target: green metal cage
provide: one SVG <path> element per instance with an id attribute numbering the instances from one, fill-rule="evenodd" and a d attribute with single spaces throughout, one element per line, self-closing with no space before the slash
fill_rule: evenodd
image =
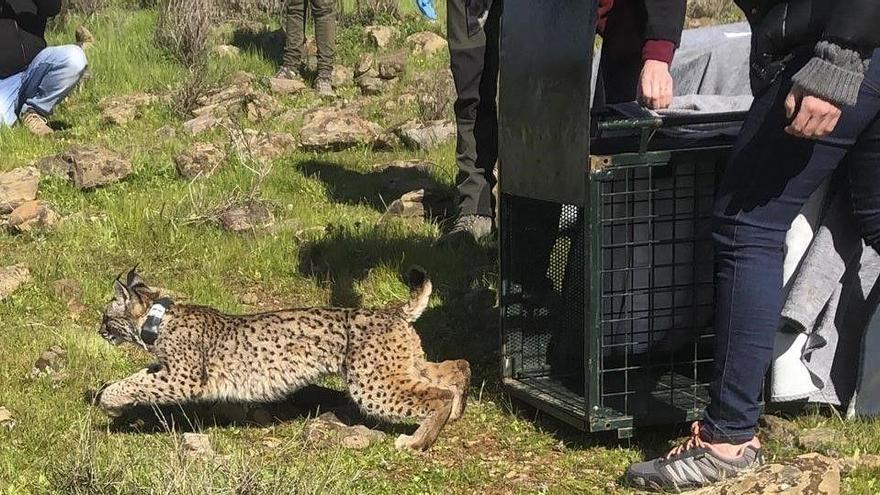
<path id="1" fill-rule="evenodd" d="M 732 145 L 734 133 L 699 132 L 742 121 L 742 113 L 661 118 L 645 112 L 591 111 L 590 98 L 591 51 L 594 4 L 555 0 L 539 8 L 526 0 L 508 0 L 505 4 L 499 101 L 501 151 L 499 173 L 502 375 L 508 393 L 586 432 L 617 431 L 620 437 L 631 436 L 634 427 L 685 422 L 699 417 L 706 405 L 712 372 L 714 296 L 711 216 L 717 182 Z"/>

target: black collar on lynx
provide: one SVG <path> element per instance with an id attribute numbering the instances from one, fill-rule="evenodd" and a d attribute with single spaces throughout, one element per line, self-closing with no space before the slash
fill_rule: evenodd
<path id="1" fill-rule="evenodd" d="M 153 345 L 158 338 L 159 334 L 159 328 L 166 311 L 174 304 L 172 300 L 168 298 L 160 298 L 151 306 L 141 330 L 140 336 L 145 345 Z"/>

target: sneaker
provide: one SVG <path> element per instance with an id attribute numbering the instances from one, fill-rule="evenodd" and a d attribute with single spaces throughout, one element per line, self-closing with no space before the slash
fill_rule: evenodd
<path id="1" fill-rule="evenodd" d="M 437 245 L 447 245 L 458 244 L 464 241 L 469 241 L 475 243 L 480 243 L 490 238 L 493 232 L 493 221 L 491 217 L 478 215 L 463 215 L 458 218 L 450 231 L 438 239 Z"/>
<path id="2" fill-rule="evenodd" d="M 416 5 L 419 10 L 423 16 L 432 21 L 437 21 L 437 16 L 433 0 L 415 0 Z"/>
<path id="3" fill-rule="evenodd" d="M 315 88 L 318 94 L 323 97 L 335 97 L 336 94 L 332 86 L 330 78 L 319 77 L 315 82 Z"/>
<path id="4" fill-rule="evenodd" d="M 52 128 L 48 126 L 46 118 L 32 110 L 28 110 L 21 115 L 20 120 L 21 124 L 33 134 L 40 137 L 44 137 L 50 135 L 54 132 Z"/>
<path id="5" fill-rule="evenodd" d="M 299 71 L 285 66 L 281 66 L 275 74 L 274 78 L 279 79 L 297 80 L 303 82 L 305 82 Z"/>
<path id="6" fill-rule="evenodd" d="M 741 446 L 736 457 L 730 458 L 721 455 L 715 451 L 712 445 L 702 440 L 700 436 L 700 422 L 694 422 L 691 427 L 691 437 L 682 445 L 669 452 L 665 457 L 641 463 L 631 465 L 625 475 L 625 481 L 631 486 L 639 489 L 652 491 L 675 492 L 703 487 L 750 471 L 763 464 L 763 457 L 758 439 L 753 439 Z"/>

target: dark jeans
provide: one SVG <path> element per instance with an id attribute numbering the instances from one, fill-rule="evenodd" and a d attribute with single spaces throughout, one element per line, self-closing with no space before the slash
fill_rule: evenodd
<path id="1" fill-rule="evenodd" d="M 336 19 L 335 14 L 335 0 L 288 0 L 286 9 L 286 23 L 285 27 L 286 37 L 282 65 L 298 71 L 303 62 L 305 45 L 306 3 L 310 4 L 315 24 L 315 40 L 317 47 L 317 72 L 319 78 L 328 78 L 332 76 L 335 57 Z"/>
<path id="2" fill-rule="evenodd" d="M 494 169 L 498 155 L 498 125 L 496 100 L 499 64 L 499 29 L 503 0 L 494 0 L 483 29 L 475 35 L 470 35 L 468 31 L 466 0 L 447 0 L 447 27 L 452 73 L 457 95 L 454 107 L 456 119 L 457 133 L 456 160 L 459 171 L 456 180 L 459 196 L 459 211 L 461 215 L 475 214 L 494 217 L 494 208 L 492 190 L 495 184 Z"/>
<path id="3" fill-rule="evenodd" d="M 711 402 L 704 417 L 703 430 L 708 440 L 740 443 L 753 438 L 760 411 L 759 400 L 765 375 L 772 358 L 774 338 L 783 304 L 783 251 L 786 232 L 803 205 L 819 185 L 840 166 L 849 174 L 854 214 L 861 225 L 863 239 L 875 249 L 880 248 L 880 86 L 880 53 L 879 49 L 874 55 L 855 106 L 845 108 L 834 132 L 825 139 L 814 141 L 792 137 L 783 131 L 787 121 L 783 102 L 792 86 L 791 77 L 807 60 L 794 63 L 765 91 L 757 97 L 744 124 L 719 188 L 715 210 L 714 240 L 716 248 L 716 321 L 715 376 L 710 390 Z"/>

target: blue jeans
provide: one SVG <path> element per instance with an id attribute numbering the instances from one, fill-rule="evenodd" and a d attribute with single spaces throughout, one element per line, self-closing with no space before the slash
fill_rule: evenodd
<path id="1" fill-rule="evenodd" d="M 26 69 L 21 72 L 0 80 L 0 125 L 13 125 L 22 113 L 32 110 L 44 116 L 51 114 L 53 109 L 75 86 L 80 79 L 87 65 L 87 61 L 83 51 L 77 44 L 48 47 L 39 52 Z"/>
<path id="2" fill-rule="evenodd" d="M 850 182 L 854 213 L 861 224 L 863 239 L 875 249 L 880 248 L 880 91 L 880 53 L 879 49 L 874 54 L 855 106 L 845 108 L 834 132 L 825 139 L 814 141 L 792 137 L 782 130 L 788 124 L 783 103 L 792 85 L 791 77 L 807 60 L 794 63 L 762 94 L 758 95 L 748 115 L 719 188 L 714 215 L 714 240 L 716 251 L 716 320 L 715 375 L 710 390 L 711 401 L 703 420 L 703 431 L 707 440 L 736 443 L 748 441 L 754 436 L 760 411 L 759 400 L 766 372 L 772 359 L 774 340 L 783 304 L 783 251 L 786 232 L 806 201 L 822 182 L 839 167 L 846 167 Z"/>

